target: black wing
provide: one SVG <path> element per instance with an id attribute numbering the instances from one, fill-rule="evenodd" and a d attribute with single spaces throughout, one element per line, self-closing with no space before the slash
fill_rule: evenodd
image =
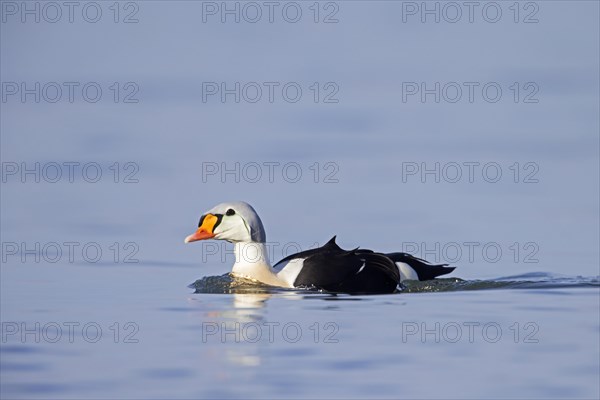
<path id="1" fill-rule="evenodd" d="M 287 257 L 276 264 L 298 258 L 304 258 L 303 267 L 293 283 L 297 287 L 313 287 L 331 292 L 351 293 L 355 294 L 364 293 L 391 293 L 395 291 L 400 281 L 400 275 L 397 267 L 392 260 L 383 254 L 360 250 L 343 250 L 336 244 L 335 236 L 321 248 L 304 251 Z"/>

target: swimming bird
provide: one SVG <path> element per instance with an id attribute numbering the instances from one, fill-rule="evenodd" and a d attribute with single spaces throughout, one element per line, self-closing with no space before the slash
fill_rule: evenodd
<path id="1" fill-rule="evenodd" d="M 290 288 L 317 288 L 328 292 L 357 294 L 394 293 L 403 280 L 428 280 L 452 272 L 455 268 L 446 264 L 434 265 L 424 260 L 402 252 L 384 254 L 364 249 L 343 250 L 335 242 L 335 236 L 321 247 L 304 251 L 288 256 L 271 266 L 266 245 L 266 234 L 262 222 L 254 208 L 248 204 L 240 201 L 219 204 L 200 216 L 197 231 L 185 238 L 184 243 L 210 239 L 224 240 L 234 243 L 235 262 L 231 274 L 234 276 L 261 282 L 269 285 Z"/>

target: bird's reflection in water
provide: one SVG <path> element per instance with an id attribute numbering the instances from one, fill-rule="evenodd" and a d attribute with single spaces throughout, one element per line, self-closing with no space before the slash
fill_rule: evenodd
<path id="1" fill-rule="evenodd" d="M 233 305 L 235 310 L 246 309 L 259 309 L 264 308 L 267 300 L 273 296 L 268 293 L 258 293 L 254 294 L 248 293 L 233 293 Z"/>
<path id="2" fill-rule="evenodd" d="M 218 364 L 234 365 L 246 367 L 257 367 L 262 364 L 265 348 L 268 344 L 268 338 L 265 334 L 265 306 L 268 301 L 278 289 L 259 283 L 227 275 L 207 277 L 195 281 L 190 287 L 195 289 L 195 294 L 225 294 L 229 296 L 204 296 L 200 298 L 192 298 L 191 300 L 200 301 L 204 310 L 201 314 L 201 328 L 200 337 L 204 345 L 210 345 L 209 356 L 218 359 Z"/>
<path id="3" fill-rule="evenodd" d="M 216 372 L 220 371 L 220 377 L 228 381 L 232 366 L 238 366 L 251 373 L 259 371 L 254 368 L 264 364 L 264 360 L 288 346 L 280 330 L 285 321 L 268 320 L 266 311 L 269 299 L 273 298 L 291 300 L 311 299 L 320 301 L 327 300 L 363 300 L 365 297 L 324 293 L 314 290 L 292 289 L 273 287 L 257 282 L 234 277 L 228 273 L 227 275 L 204 277 L 189 286 L 195 290 L 195 296 L 190 299 L 198 305 L 201 312 L 199 316 L 200 328 L 199 339 Z M 327 305 L 320 305 L 321 309 L 333 306 L 329 301 Z M 276 325 L 274 333 L 272 325 Z"/>
<path id="4" fill-rule="evenodd" d="M 233 364 L 249 367 L 256 367 L 261 365 L 262 361 L 262 347 L 261 340 L 256 340 L 259 335 L 263 335 L 264 308 L 267 300 L 273 295 L 266 293 L 233 293 L 232 301 L 233 309 L 221 312 L 221 317 L 230 321 L 223 321 L 218 329 L 225 330 L 230 333 L 224 337 L 228 337 L 233 340 L 240 339 L 240 345 L 225 348 L 225 354 L 228 361 Z"/>
<path id="5" fill-rule="evenodd" d="M 231 276 L 229 273 L 221 276 L 217 276 L 205 277 L 198 280 L 188 287 L 195 289 L 195 294 L 225 294 L 232 295 L 225 298 L 219 297 L 217 302 L 213 304 L 211 297 L 203 298 L 205 302 L 211 304 L 213 309 L 207 312 L 206 316 L 213 318 L 220 323 L 226 323 L 231 322 L 236 323 L 260 322 L 263 317 L 263 311 L 261 311 L 265 306 L 266 302 L 272 295 L 273 288 L 263 284 Z"/>

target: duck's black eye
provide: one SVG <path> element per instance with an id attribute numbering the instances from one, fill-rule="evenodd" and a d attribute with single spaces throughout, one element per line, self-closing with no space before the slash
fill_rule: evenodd
<path id="1" fill-rule="evenodd" d="M 234 210 L 230 208 L 231 209 L 229 209 L 226 211 L 226 215 L 229 216 L 235 215 L 235 210 Z"/>

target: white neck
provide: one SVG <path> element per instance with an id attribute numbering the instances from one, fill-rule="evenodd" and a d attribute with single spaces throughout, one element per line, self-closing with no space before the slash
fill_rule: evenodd
<path id="1" fill-rule="evenodd" d="M 277 277 L 276 273 L 272 268 L 268 256 L 268 252 L 265 243 L 249 242 L 236 242 L 234 246 L 234 250 L 236 261 L 232 269 L 232 274 L 236 276 L 259 281 L 270 285 L 277 286 L 290 287 L 288 283 Z"/>

